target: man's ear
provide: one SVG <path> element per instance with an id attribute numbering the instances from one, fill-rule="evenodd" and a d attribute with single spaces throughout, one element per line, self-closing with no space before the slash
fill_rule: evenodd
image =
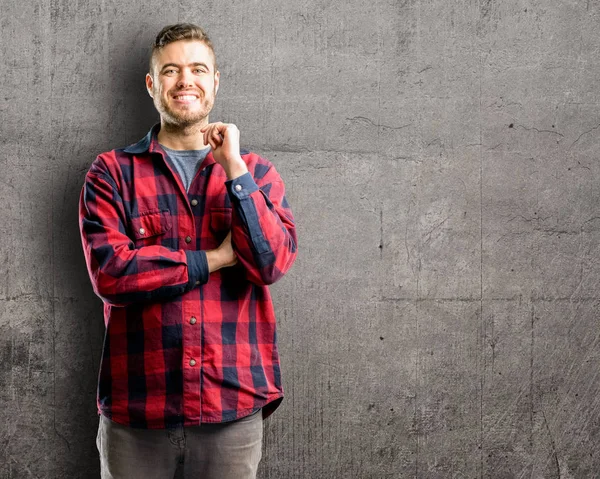
<path id="1" fill-rule="evenodd" d="M 145 79 L 146 87 L 149 95 L 153 98 L 153 93 L 152 95 L 153 87 L 153 79 L 149 72 L 148 74 L 147 72 Z"/>
<path id="2" fill-rule="evenodd" d="M 219 88 L 220 82 L 220 71 L 217 70 L 215 73 L 215 96 L 217 93 Z"/>

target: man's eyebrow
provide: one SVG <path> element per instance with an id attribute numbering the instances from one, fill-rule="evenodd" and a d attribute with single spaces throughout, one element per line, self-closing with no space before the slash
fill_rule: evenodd
<path id="1" fill-rule="evenodd" d="M 181 65 L 174 63 L 167 63 L 161 67 L 161 71 L 168 67 L 172 67 L 179 68 L 181 67 Z M 201 66 L 207 68 L 205 69 L 209 69 L 208 65 L 204 63 L 200 62 L 194 62 L 187 65 L 192 67 L 197 66 Z"/>
<path id="2" fill-rule="evenodd" d="M 161 68 L 161 71 L 168 67 L 174 67 L 179 68 L 180 66 L 174 63 L 166 63 L 168 64 L 164 64 Z"/>

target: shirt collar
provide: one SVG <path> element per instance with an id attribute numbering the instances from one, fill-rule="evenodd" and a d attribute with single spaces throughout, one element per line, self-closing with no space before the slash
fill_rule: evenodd
<path id="1" fill-rule="evenodd" d="M 158 153 L 165 156 L 166 154 L 157 139 L 157 135 L 160 129 L 160 123 L 156 123 L 143 138 L 136 143 L 129 146 L 124 149 L 124 153 L 137 154 L 141 154 L 146 152 L 153 153 Z M 209 165 L 210 164 L 215 163 L 211 150 L 209 152 L 202 163 L 201 168 Z"/>
<path id="2" fill-rule="evenodd" d="M 160 124 L 156 123 L 151 129 L 143 138 L 136 143 L 128 146 L 124 149 L 124 153 L 139 154 L 150 151 L 151 152 L 156 150 L 156 145 L 158 145 L 156 138 L 156 136 L 160 128 Z"/>

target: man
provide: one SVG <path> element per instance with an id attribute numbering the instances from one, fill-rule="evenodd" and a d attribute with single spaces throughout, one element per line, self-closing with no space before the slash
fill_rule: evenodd
<path id="1" fill-rule="evenodd" d="M 178 463 L 183 463 L 185 478 L 254 479 L 261 455 L 262 419 L 272 413 L 283 398 L 276 338 L 275 319 L 268 286 L 290 270 L 296 255 L 296 235 L 293 217 L 284 195 L 284 185 L 273 165 L 257 155 L 239 149 L 239 131 L 234 124 L 210 123 L 208 118 L 219 87 L 220 77 L 212 44 L 202 29 L 189 23 L 164 27 L 154 42 L 146 84 L 161 120 L 139 143 L 99 155 L 87 173 L 80 201 L 80 228 L 86 262 L 95 293 L 103 299 L 106 330 L 98 386 L 99 431 L 97 440 L 103 478 L 172 478 Z"/>

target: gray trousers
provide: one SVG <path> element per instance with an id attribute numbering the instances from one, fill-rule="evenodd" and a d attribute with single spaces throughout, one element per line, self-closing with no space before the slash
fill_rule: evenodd
<path id="1" fill-rule="evenodd" d="M 200 426 L 171 429 L 151 430 L 130 428 L 111 421 L 100 415 L 97 443 L 100 457 L 102 479 L 173 479 L 178 463 L 183 463 L 183 471 L 185 479 L 255 479 L 261 456 L 263 429 L 262 413 L 260 411 L 250 416 L 230 423 L 218 424 L 204 424 Z"/>

